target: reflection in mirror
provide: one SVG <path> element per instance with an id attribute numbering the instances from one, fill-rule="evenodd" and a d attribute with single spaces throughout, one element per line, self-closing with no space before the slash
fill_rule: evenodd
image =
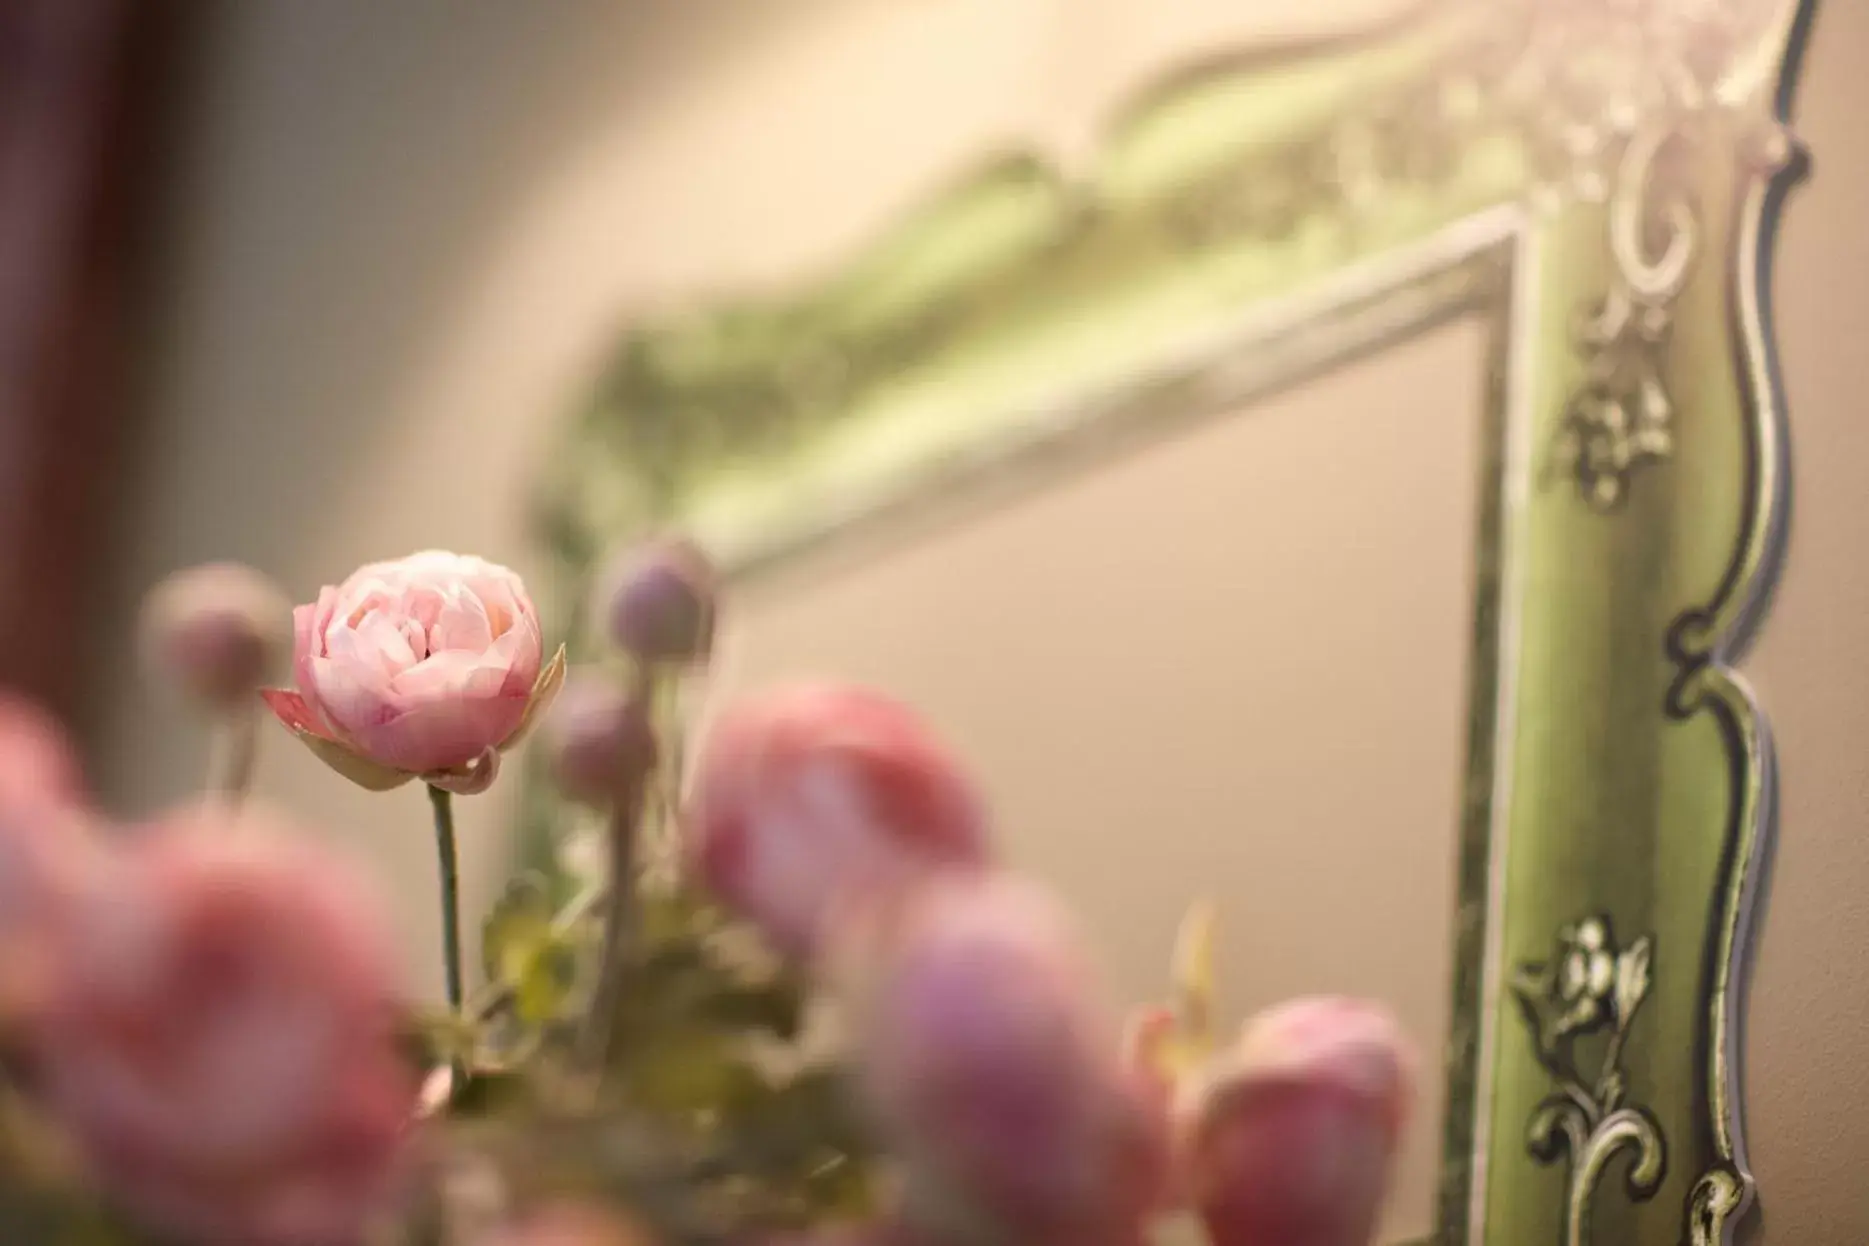
<path id="1" fill-rule="evenodd" d="M 1053 882 L 1078 911 L 1126 1004 L 1163 998 L 1176 923 L 1193 899 L 1218 904 L 1219 1021 L 1228 1030 L 1249 1012 L 1294 995 L 1338 990 L 1387 1000 L 1429 1056 L 1385 1240 L 1426 1235 L 1431 1226 L 1445 1085 L 1436 1057 L 1448 1035 L 1471 641 L 1488 333 L 1477 318 L 1445 325 L 1085 470 L 1030 483 L 1008 505 L 967 509 L 937 525 L 795 558 L 746 581 L 724 646 L 720 697 L 790 676 L 833 675 L 874 683 L 914 703 L 973 761 L 1001 819 L 1000 836 L 1013 863 Z"/>

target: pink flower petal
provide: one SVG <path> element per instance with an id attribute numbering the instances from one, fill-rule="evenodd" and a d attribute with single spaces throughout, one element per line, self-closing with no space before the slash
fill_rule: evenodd
<path id="1" fill-rule="evenodd" d="M 362 756 L 341 742 L 302 732 L 294 736 L 330 768 L 364 789 L 377 792 L 392 790 L 405 784 L 415 777 L 412 773 L 385 766 Z"/>
<path id="2" fill-rule="evenodd" d="M 425 639 L 425 650 L 432 653 L 434 646 L 429 638 L 439 623 L 446 607 L 446 589 L 438 585 L 419 583 L 402 585 L 399 599 L 392 602 L 388 608 L 395 612 L 406 614 L 418 623 Z"/>
<path id="3" fill-rule="evenodd" d="M 430 630 L 429 647 L 431 654 L 456 651 L 481 654 L 493 647 L 495 635 L 489 619 L 487 607 L 473 594 L 456 588 L 447 594 L 440 615 Z"/>
<path id="4" fill-rule="evenodd" d="M 529 692 L 526 711 L 519 725 L 500 746 L 504 750 L 509 750 L 521 742 L 549 710 L 565 683 L 567 674 L 566 649 L 562 644 L 540 674 Z"/>
<path id="5" fill-rule="evenodd" d="M 451 650 L 435 653 L 423 661 L 397 674 L 390 684 L 390 695 L 396 704 L 407 709 L 420 708 L 444 701 L 463 699 L 487 699 L 502 696 L 507 669 L 497 656 L 478 652 Z"/>
<path id="6" fill-rule="evenodd" d="M 341 637 L 346 649 L 341 654 L 333 643 L 331 657 L 341 657 L 371 665 L 386 679 L 393 680 L 396 675 L 420 662 L 427 654 L 426 646 L 418 647 L 411 639 L 411 631 L 393 616 L 379 612 L 373 612 L 365 616 L 354 630 L 335 629 L 332 638 L 334 642 Z"/>
<path id="7" fill-rule="evenodd" d="M 335 733 L 359 741 L 361 731 L 381 723 L 402 711 L 387 683 L 371 668 L 335 657 L 314 659 L 312 665 L 317 700 Z"/>
<path id="8" fill-rule="evenodd" d="M 502 688 L 503 695 L 517 695 L 526 693 L 538 682 L 542 669 L 542 646 L 536 631 L 523 624 L 509 630 L 496 641 L 489 652 L 489 658 L 507 669 Z"/>
<path id="9" fill-rule="evenodd" d="M 263 689 L 260 694 L 265 703 L 283 725 L 293 731 L 324 739 L 333 739 L 332 734 L 303 696 L 297 692 L 279 689 Z"/>
<path id="10" fill-rule="evenodd" d="M 361 728 L 354 737 L 360 752 L 379 764 L 419 774 L 453 769 L 473 762 L 492 742 L 506 739 L 523 719 L 527 704 L 523 698 L 498 697 L 472 700 L 456 699 L 418 706 L 390 719 Z"/>
<path id="11" fill-rule="evenodd" d="M 481 559 L 468 557 L 458 559 L 458 571 L 470 591 L 486 604 L 496 637 L 523 621 L 529 622 L 535 634 L 539 631 L 536 610 L 519 577 L 508 569 Z"/>
<path id="12" fill-rule="evenodd" d="M 481 794 L 490 788 L 499 771 L 501 756 L 497 749 L 488 748 L 473 762 L 465 766 L 425 774 L 421 776 L 427 784 L 464 796 Z"/>
<path id="13" fill-rule="evenodd" d="M 1161 1006 L 1152 1006 L 1134 1011 L 1126 1021 L 1122 1045 L 1122 1060 L 1126 1067 L 1130 1068 L 1165 1112 L 1172 1101 L 1174 1082 L 1172 1071 L 1164 1064 L 1164 1054 L 1175 1033 L 1177 1022 L 1173 1009 Z"/>
<path id="14" fill-rule="evenodd" d="M 301 695 L 310 698 L 316 695 L 311 677 L 311 662 L 314 657 L 324 656 L 323 636 L 335 603 L 336 590 L 329 586 L 321 589 L 316 603 L 294 607 L 294 686 Z"/>

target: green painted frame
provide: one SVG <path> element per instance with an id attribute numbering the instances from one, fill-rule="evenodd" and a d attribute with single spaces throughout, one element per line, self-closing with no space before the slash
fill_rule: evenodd
<path id="1" fill-rule="evenodd" d="M 631 329 L 543 484 L 541 521 L 565 572 L 561 618 L 577 618 L 600 554 L 627 535 L 677 523 L 741 575 L 828 539 L 873 532 L 883 516 L 919 516 L 1126 445 L 1455 315 L 1482 315 L 1492 327 L 1467 791 L 1438 1243 L 1724 1243 L 1754 1193 L 1741 1138 L 1737 1049 L 1747 918 L 1771 820 L 1772 760 L 1765 718 L 1731 665 L 1767 601 L 1785 511 L 1785 435 L 1762 288 L 1777 206 L 1803 161 L 1783 121 L 1813 0 L 1428 0 L 1376 31 L 1205 61 L 1148 90 L 1118 114 L 1092 167 L 1067 175 L 1030 153 L 992 159 L 831 276 L 787 298 L 730 300 Z M 526 792 L 529 852 L 545 865 L 561 813 L 538 782 Z"/>

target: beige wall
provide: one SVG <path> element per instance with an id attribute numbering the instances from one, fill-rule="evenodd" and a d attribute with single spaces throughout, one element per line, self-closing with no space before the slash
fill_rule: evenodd
<path id="1" fill-rule="evenodd" d="M 1796 127 L 1813 150 L 1813 177 L 1789 204 L 1774 282 L 1778 333 L 1793 436 L 1793 514 L 1789 554 L 1779 595 L 1746 668 L 1763 698 L 1775 730 L 1781 778 L 1778 844 L 1761 923 L 1750 1002 L 1745 1084 L 1755 1170 L 1764 1195 L 1763 1239 L 1778 1246 L 1869 1241 L 1869 901 L 1869 680 L 1861 656 L 1869 645 L 1869 492 L 1863 478 L 1869 459 L 1869 352 L 1869 159 L 1861 126 L 1869 101 L 1861 59 L 1869 47 L 1869 4 L 1827 0 L 1820 7 L 1797 106 Z"/>
<path id="2" fill-rule="evenodd" d="M 1362 21 L 1395 1 L 1055 0 L 660 0 L 500 3 L 249 0 L 225 6 L 197 89 L 175 187 L 170 255 L 152 337 L 154 431 L 131 499 L 110 618 L 166 569 L 207 557 L 239 557 L 269 568 L 302 596 L 364 559 L 440 543 L 532 566 L 522 515 L 528 472 L 623 316 L 708 286 L 781 280 L 830 257 L 986 144 L 1035 135 L 1067 152 L 1084 143 L 1091 117 L 1153 67 L 1219 44 L 1291 31 L 1293 23 Z M 1752 994 L 1747 1079 L 1754 1161 L 1765 1196 L 1764 1240 L 1786 1246 L 1846 1246 L 1869 1239 L 1869 1040 L 1869 701 L 1859 691 L 1857 655 L 1869 647 L 1869 497 L 1859 483 L 1869 430 L 1852 403 L 1869 391 L 1869 169 L 1857 154 L 1869 5 L 1831 0 L 1819 22 L 1798 127 L 1816 150 L 1816 178 L 1791 204 L 1776 285 L 1795 444 L 1796 523 L 1781 597 L 1748 668 L 1775 720 L 1783 770 L 1782 829 Z M 263 791 L 324 825 L 395 879 L 413 966 L 433 966 L 436 944 L 428 836 L 420 796 L 364 797 L 280 745 L 263 760 Z M 200 744 L 135 687 L 122 625 L 101 639 L 98 762 L 105 789 L 128 810 L 147 810 L 184 792 L 200 765 Z M 498 874 L 502 797 L 469 802 L 469 893 L 484 898 Z"/>

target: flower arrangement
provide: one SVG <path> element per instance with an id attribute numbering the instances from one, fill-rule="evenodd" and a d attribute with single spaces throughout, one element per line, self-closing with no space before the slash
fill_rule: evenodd
<path id="1" fill-rule="evenodd" d="M 256 572 L 219 565 L 177 575 L 151 595 L 142 630 L 149 663 L 203 709 L 220 748 L 204 799 L 142 824 L 120 825 L 95 808 L 61 729 L 30 705 L 0 700 L 0 1222 L 5 1242 L 108 1246 L 633 1246 L 842 1242 L 897 1246 L 1135 1246 L 1170 1217 L 1196 1216 L 1213 1246 L 1368 1246 L 1410 1099 L 1411 1057 L 1391 1020 L 1373 1004 L 1302 1000 L 1252 1020 L 1235 1042 L 1216 1039 L 1205 960 L 1210 916 L 1197 910 L 1185 930 L 1177 999 L 1118 1024 L 1063 904 L 995 859 L 991 813 L 960 762 L 909 709 L 870 689 L 824 684 L 777 688 L 724 709 L 687 767 L 681 693 L 706 674 L 719 604 L 715 572 L 690 543 L 664 539 L 621 558 L 601 603 L 609 653 L 569 675 L 519 577 L 483 560 L 434 552 L 366 566 L 295 610 Z M 421 1008 L 400 993 L 383 904 L 368 879 L 246 793 L 265 711 L 339 775 L 374 792 L 424 784 L 439 846 L 447 1007 Z M 522 875 L 483 919 L 483 982 L 469 990 L 461 959 L 452 801 L 487 791 L 508 752 L 532 734 L 561 793 L 605 818 L 606 878 L 572 895 Z"/>

